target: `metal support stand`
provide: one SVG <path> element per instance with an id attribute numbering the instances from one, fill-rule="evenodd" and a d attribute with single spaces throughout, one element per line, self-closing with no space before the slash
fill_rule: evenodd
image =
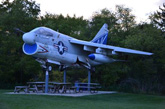
<path id="1" fill-rule="evenodd" d="M 66 83 L 66 70 L 65 68 L 64 73 L 63 82 Z"/>
<path id="2" fill-rule="evenodd" d="M 48 93 L 48 88 L 49 76 L 49 72 L 46 68 L 45 77 L 45 93 Z"/>
<path id="3" fill-rule="evenodd" d="M 90 87 L 91 79 L 91 73 L 89 69 L 88 72 L 88 91 L 90 91 Z"/>

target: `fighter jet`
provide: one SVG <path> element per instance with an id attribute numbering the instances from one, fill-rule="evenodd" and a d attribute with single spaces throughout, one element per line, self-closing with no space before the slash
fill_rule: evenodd
<path id="1" fill-rule="evenodd" d="M 90 70 L 93 70 L 94 66 L 102 64 L 115 62 L 119 60 L 111 58 L 112 55 L 129 54 L 148 55 L 152 55 L 153 53 L 136 50 L 125 48 L 108 45 L 105 44 L 107 44 L 108 32 L 108 25 L 104 24 L 93 39 L 90 41 L 85 41 L 79 40 L 59 32 L 46 27 L 38 27 L 34 29 L 29 32 L 23 34 L 23 38 L 22 36 L 24 42 L 23 47 L 23 51 L 26 55 L 30 55 L 34 57 L 39 62 L 45 67 L 46 63 L 50 63 L 58 65 L 61 71 L 68 67 L 75 66 L 85 67 L 86 68 Z"/>

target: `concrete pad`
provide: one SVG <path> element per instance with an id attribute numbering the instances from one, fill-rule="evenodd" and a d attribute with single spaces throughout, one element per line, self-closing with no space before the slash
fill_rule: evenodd
<path id="1" fill-rule="evenodd" d="M 64 93 L 41 93 L 43 92 L 36 93 L 32 92 L 28 93 L 22 92 L 17 93 L 11 92 L 5 94 L 14 94 L 21 95 L 19 94 L 30 95 L 42 95 L 57 96 L 66 96 L 75 97 L 79 97 L 93 95 L 105 94 L 109 94 L 118 93 L 115 91 L 99 91 L 96 93 L 91 93 L 88 91 L 84 91 L 80 93 L 72 93 L 74 92 L 68 93 L 70 92 Z"/>

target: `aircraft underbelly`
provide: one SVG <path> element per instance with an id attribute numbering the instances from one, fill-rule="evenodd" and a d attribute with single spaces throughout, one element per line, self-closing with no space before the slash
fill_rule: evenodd
<path id="1" fill-rule="evenodd" d="M 62 55 L 62 56 L 57 53 L 55 53 L 54 57 L 53 55 L 53 60 L 55 60 L 61 63 L 62 64 L 66 63 L 69 64 L 74 64 L 76 62 L 76 58 L 77 56 L 73 54 L 66 53 Z M 48 58 L 49 58 L 49 57 L 48 56 Z"/>

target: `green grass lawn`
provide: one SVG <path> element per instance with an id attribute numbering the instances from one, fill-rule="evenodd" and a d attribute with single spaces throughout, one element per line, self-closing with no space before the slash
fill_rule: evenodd
<path id="1" fill-rule="evenodd" d="M 115 94 L 95 95 L 94 95 L 82 97 L 71 97 L 55 96 L 35 95 L 17 95 L 3 94 L 6 92 L 10 92 L 6 90 L 0 90 L 0 109 L 165 109 L 165 96 L 144 95 L 140 94 L 117 93 Z"/>

